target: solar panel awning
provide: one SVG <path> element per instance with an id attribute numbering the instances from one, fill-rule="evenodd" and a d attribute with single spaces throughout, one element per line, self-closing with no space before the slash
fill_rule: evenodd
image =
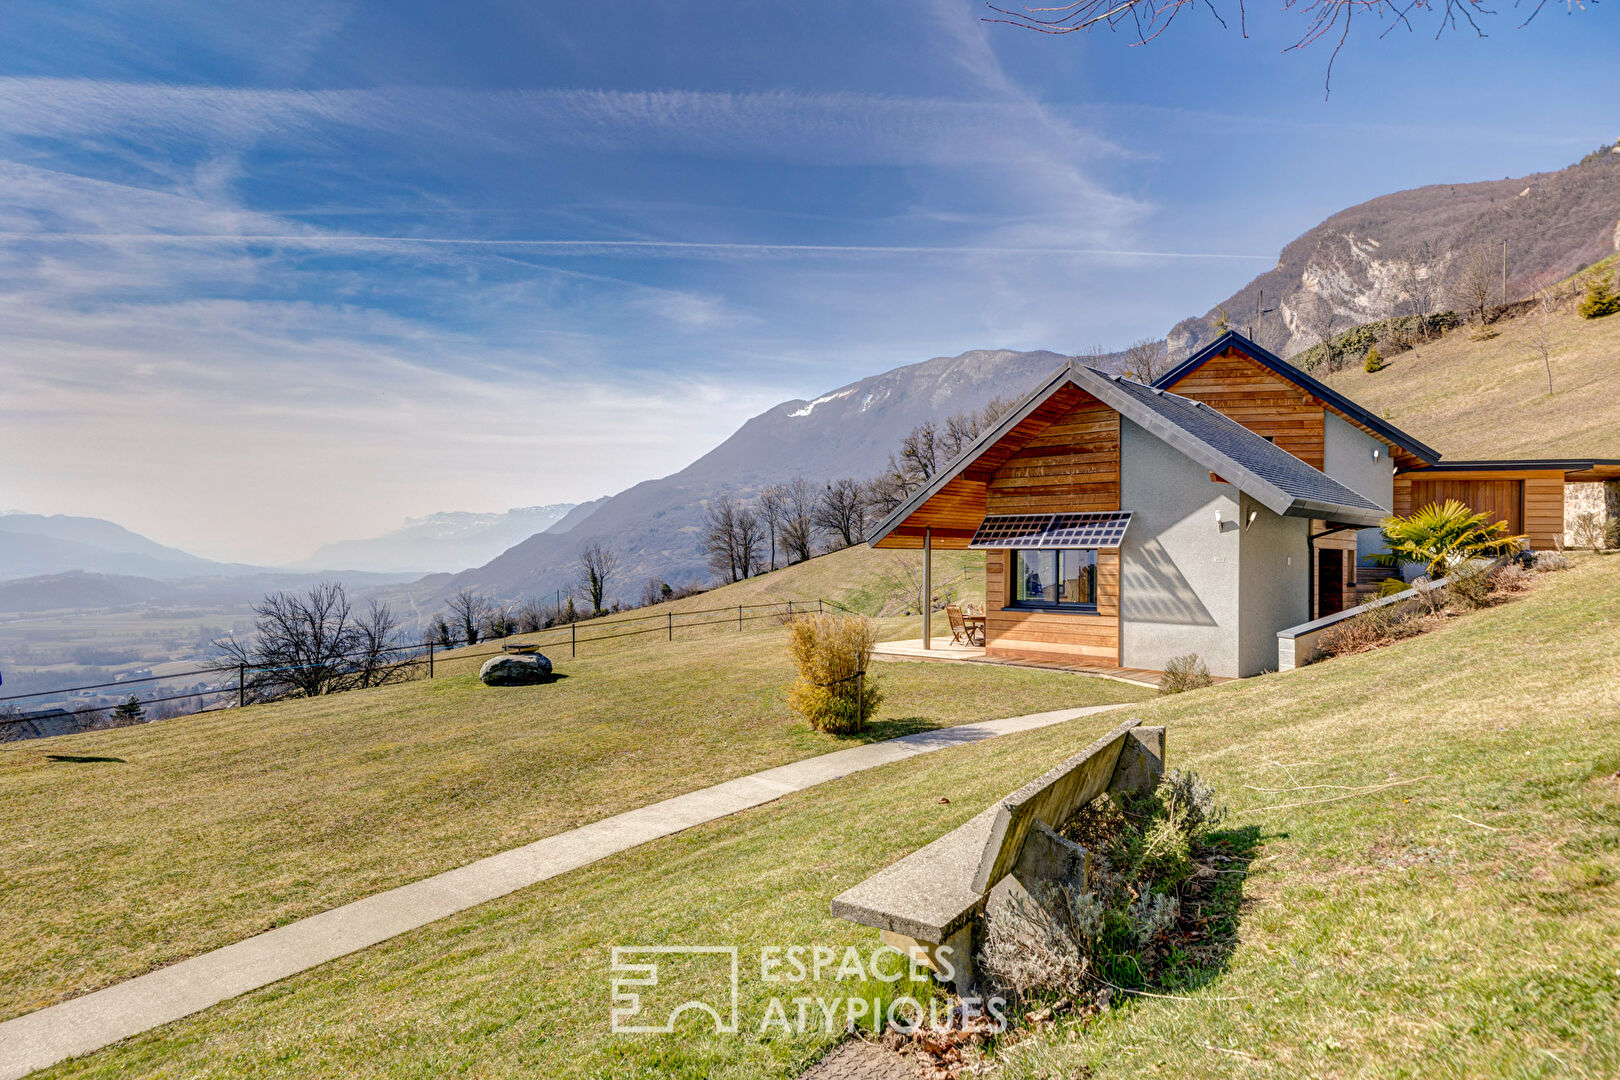
<path id="1" fill-rule="evenodd" d="M 995 515 L 987 516 L 977 529 L 969 545 L 969 549 L 1042 549 L 1119 548 L 1132 516 L 1130 511 L 1111 512 Z"/>

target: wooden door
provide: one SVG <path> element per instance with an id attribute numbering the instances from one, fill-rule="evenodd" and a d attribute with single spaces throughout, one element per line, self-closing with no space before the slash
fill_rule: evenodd
<path id="1" fill-rule="evenodd" d="M 1344 610 L 1345 570 L 1345 552 L 1340 549 L 1319 549 L 1317 553 L 1317 610 L 1316 617 L 1321 618 Z"/>

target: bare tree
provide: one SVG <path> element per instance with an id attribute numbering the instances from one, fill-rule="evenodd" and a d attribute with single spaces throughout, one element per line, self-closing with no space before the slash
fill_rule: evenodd
<path id="1" fill-rule="evenodd" d="M 710 568 L 721 581 L 734 582 L 747 575 L 739 569 L 738 530 L 739 508 L 729 493 L 723 493 L 710 501 L 705 512 L 705 530 L 703 534 L 703 546 Z"/>
<path id="2" fill-rule="evenodd" d="M 765 540 L 765 527 L 755 510 L 747 507 L 739 507 L 735 515 L 735 546 L 738 572 L 741 578 L 746 578 L 758 572 L 761 562 L 761 553 Z"/>
<path id="3" fill-rule="evenodd" d="M 1408 246 L 1401 252 L 1397 265 L 1395 285 L 1401 298 L 1418 321 L 1418 334 L 1424 339 L 1428 339 L 1430 319 L 1436 306 L 1439 280 L 1438 267 L 1440 260 L 1431 242 L 1423 241 Z"/>
<path id="4" fill-rule="evenodd" d="M 864 540 L 867 521 L 866 485 L 851 478 L 842 478 L 828 484 L 817 503 L 814 515 L 814 525 L 846 548 Z"/>
<path id="5" fill-rule="evenodd" d="M 801 476 L 791 480 L 782 487 L 784 498 L 784 512 L 781 535 L 784 551 L 790 563 L 801 562 L 812 558 L 815 526 L 814 518 L 817 502 L 816 490 L 807 479 Z"/>
<path id="6" fill-rule="evenodd" d="M 983 432 L 992 427 L 1018 403 L 1013 399 L 997 395 L 979 409 L 960 411 L 947 418 L 939 437 L 939 462 L 941 467 L 947 466 L 974 443 Z"/>
<path id="7" fill-rule="evenodd" d="M 1447 294 L 1453 306 L 1470 313 L 1484 326 L 1492 307 L 1492 299 L 1498 287 L 1498 268 L 1488 253 L 1482 247 L 1464 255 L 1453 263 L 1447 280 Z"/>
<path id="8" fill-rule="evenodd" d="M 892 471 L 886 470 L 866 482 L 866 496 L 868 505 L 874 520 L 880 520 L 892 513 L 907 499 L 910 493 L 902 479 Z"/>
<path id="9" fill-rule="evenodd" d="M 1536 289 L 1535 304 L 1528 321 L 1527 346 L 1543 360 L 1547 383 L 1547 392 L 1550 396 L 1554 391 L 1550 355 L 1557 343 L 1555 333 L 1556 317 L 1560 304 L 1552 288 L 1548 286 Z"/>
<path id="10" fill-rule="evenodd" d="M 1134 342 L 1125 349 L 1120 372 L 1124 376 L 1142 384 L 1151 384 L 1170 369 L 1167 344 L 1163 339 L 1144 338 Z"/>
<path id="11" fill-rule="evenodd" d="M 578 588 L 581 599 L 590 602 L 594 616 L 603 614 L 610 581 L 617 573 L 619 562 L 617 555 L 611 548 L 599 541 L 592 541 L 581 549 Z"/>
<path id="12" fill-rule="evenodd" d="M 468 588 L 462 588 L 446 603 L 450 614 L 450 622 L 461 630 L 462 639 L 466 645 L 475 645 L 480 639 L 490 605 L 488 599 Z"/>
<path id="13" fill-rule="evenodd" d="M 255 606 L 254 637 L 244 642 L 233 633 L 215 643 L 225 661 L 244 667 L 242 698 L 256 703 L 290 697 L 310 697 L 383 684 L 404 677 L 409 661 L 399 637 L 399 623 L 387 605 L 372 602 L 365 615 L 355 616 L 342 584 L 321 583 L 302 596 L 286 592 L 273 593 Z"/>
<path id="14" fill-rule="evenodd" d="M 1301 33 L 1287 51 L 1302 49 L 1325 40 L 1331 44 L 1324 87 L 1330 87 L 1333 63 L 1349 38 L 1352 22 L 1381 37 L 1398 27 L 1410 31 L 1422 19 L 1439 34 L 1465 26 L 1484 38 L 1483 23 L 1498 13 L 1485 5 L 1485 0 L 1438 0 L 1431 4 L 1404 3 L 1399 0 L 1302 0 L 1279 9 L 1297 17 Z M 984 22 L 1004 24 L 1049 35 L 1080 33 L 1101 26 L 1113 31 L 1124 30 L 1131 44 L 1144 44 L 1164 33 L 1183 10 L 1202 5 L 1224 28 L 1233 13 L 1245 36 L 1249 36 L 1245 0 L 1227 6 L 1227 17 L 1213 0 L 1198 5 L 1195 0 L 1075 0 L 1071 3 L 1046 6 L 1003 7 L 993 0 L 987 0 L 986 7 L 995 14 L 983 18 Z M 1535 0 L 1520 28 L 1534 19 L 1548 0 Z M 1580 0 L 1566 0 L 1567 10 L 1583 5 Z"/>
<path id="15" fill-rule="evenodd" d="M 1331 302 L 1319 294 L 1313 293 L 1301 314 L 1300 320 L 1307 333 L 1318 342 L 1322 354 L 1309 366 L 1321 365 L 1327 373 L 1336 370 L 1333 341 L 1339 313 Z"/>
<path id="16" fill-rule="evenodd" d="M 772 485 L 762 488 L 758 495 L 758 512 L 760 520 L 767 532 L 767 544 L 769 551 L 769 568 L 773 571 L 777 569 L 778 538 L 786 517 L 787 503 L 786 495 L 781 485 Z"/>

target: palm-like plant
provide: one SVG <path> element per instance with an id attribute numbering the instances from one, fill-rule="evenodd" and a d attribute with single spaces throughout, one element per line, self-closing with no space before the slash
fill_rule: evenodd
<path id="1" fill-rule="evenodd" d="M 1477 513 L 1458 500 L 1449 499 L 1443 505 L 1429 504 L 1406 518 L 1393 516 L 1382 522 L 1382 536 L 1388 551 L 1372 557 L 1379 565 L 1395 568 L 1407 563 L 1421 564 L 1430 580 L 1435 580 L 1456 564 L 1472 559 L 1510 555 L 1522 549 L 1526 539 L 1523 535 L 1509 536 L 1506 523 L 1491 521 L 1488 513 Z"/>

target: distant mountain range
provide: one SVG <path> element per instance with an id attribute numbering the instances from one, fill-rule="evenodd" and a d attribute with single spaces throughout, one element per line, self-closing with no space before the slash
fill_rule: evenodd
<path id="1" fill-rule="evenodd" d="M 161 580 L 264 572 L 262 567 L 212 561 L 159 543 L 100 518 L 6 512 L 0 514 L 0 581 L 79 570 L 103 574 L 132 575 Z"/>
<path id="2" fill-rule="evenodd" d="M 612 593 L 632 597 L 646 578 L 657 577 L 677 584 L 707 581 L 709 574 L 699 541 L 706 501 L 724 492 L 746 500 L 763 486 L 802 475 L 819 484 L 847 475 L 864 479 L 878 472 L 904 432 L 922 421 L 981 406 L 996 396 L 1022 392 L 1068 359 L 1047 351 L 978 350 L 906 366 L 854 382 L 811 400 L 787 401 L 752 419 L 718 447 L 675 474 L 641 483 L 601 502 L 586 515 L 562 522 L 520 543 L 483 566 L 452 576 L 433 576 L 397 593 L 419 612 L 429 613 L 461 587 L 501 598 L 544 597 L 574 584 L 579 551 L 584 544 L 599 539 L 617 552 L 621 565 Z"/>
<path id="3" fill-rule="evenodd" d="M 350 571 L 310 573 L 265 571 L 229 576 L 210 576 L 176 580 L 159 580 L 147 577 L 75 571 L 0 581 L 0 614 L 117 609 L 121 608 L 240 607 L 243 611 L 273 591 L 303 591 L 322 581 L 336 581 L 344 585 L 354 597 L 360 591 L 401 582 L 401 576 Z"/>
<path id="4" fill-rule="evenodd" d="M 844 476 L 867 478 L 880 469 L 904 432 L 921 421 L 980 406 L 996 396 L 1020 394 L 1069 358 L 1056 353 L 977 350 L 892 369 L 807 400 L 787 401 L 750 420 L 722 444 L 684 469 L 591 503 L 520 508 L 501 514 L 443 513 L 412 521 L 384 536 L 325 545 L 291 570 L 437 571 L 410 584 L 379 589 L 405 613 L 424 618 L 464 586 L 498 598 L 543 597 L 574 586 L 580 548 L 598 539 L 618 553 L 621 567 L 610 593 L 631 597 L 650 576 L 681 584 L 708 579 L 699 541 L 706 502 L 724 491 L 747 500 L 763 486 L 801 475 L 819 484 Z M 1443 283 L 1461 258 L 1483 251 L 1498 259 L 1506 239 L 1510 299 L 1620 250 L 1620 154 L 1603 153 L 1558 172 L 1502 181 L 1426 187 L 1382 197 L 1340 212 L 1286 246 L 1277 265 L 1205 314 L 1182 321 L 1166 335 L 1170 357 L 1180 358 L 1214 335 L 1223 317 L 1287 356 L 1316 344 L 1321 311 L 1331 310 L 1337 330 L 1403 312 L 1402 281 L 1415 275 L 1435 291 L 1435 311 L 1447 307 Z M 260 568 L 211 563 L 94 519 L 0 515 L 0 579 L 76 570 L 168 580 L 205 575 L 257 573 Z M 1101 368 L 1117 365 L 1118 354 L 1083 359 Z M 145 589 L 125 583 L 108 592 Z"/>
<path id="5" fill-rule="evenodd" d="M 429 609 L 463 586 L 505 598 L 546 594 L 573 584 L 579 549 L 593 539 L 610 544 L 622 559 L 617 594 L 633 596 L 647 576 L 678 582 L 701 581 L 709 575 L 698 547 L 705 501 L 725 490 L 746 499 L 764 485 L 802 474 L 820 483 L 844 475 L 867 478 L 879 469 L 904 432 L 922 420 L 980 406 L 996 395 L 1018 395 L 1068 358 L 1055 353 L 978 350 L 898 368 L 833 390 L 813 400 L 786 402 L 749 421 L 726 442 L 678 473 L 637 485 L 602 502 L 583 519 L 568 520 L 526 540 L 484 565 L 453 576 L 424 579 L 407 592 L 419 610 Z M 1312 318 L 1324 304 L 1333 311 L 1336 330 L 1403 312 L 1400 290 L 1404 265 L 1421 259 L 1414 272 L 1435 291 L 1435 311 L 1446 308 L 1445 279 L 1460 258 L 1478 251 L 1500 258 L 1502 240 L 1508 240 L 1507 294 L 1514 298 L 1620 250 L 1620 154 L 1595 154 L 1565 170 L 1509 180 L 1427 187 L 1382 197 L 1338 213 L 1285 247 L 1277 265 L 1204 315 L 1179 322 L 1166 336 L 1169 356 L 1179 359 L 1216 334 L 1221 316 L 1288 356 L 1318 343 Z M 1117 366 L 1118 354 L 1084 359 L 1104 369 Z"/>
<path id="6" fill-rule="evenodd" d="M 386 573 L 453 571 L 483 565 L 516 544 L 563 521 L 577 504 L 558 503 L 510 510 L 502 513 L 440 512 L 423 518 L 407 519 L 403 527 L 378 537 L 328 543 L 289 568 L 313 570 L 357 569 Z"/>

